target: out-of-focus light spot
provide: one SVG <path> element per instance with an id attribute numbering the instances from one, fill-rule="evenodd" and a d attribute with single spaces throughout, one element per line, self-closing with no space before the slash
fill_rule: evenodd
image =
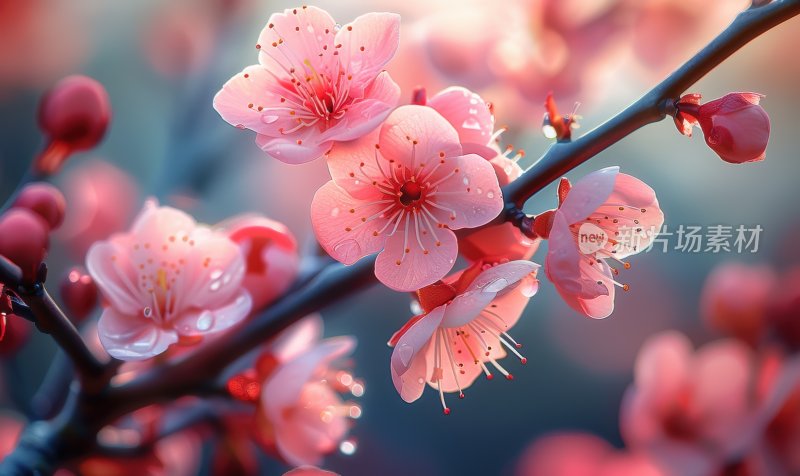
<path id="1" fill-rule="evenodd" d="M 356 452 L 357 448 L 355 441 L 351 440 L 345 440 L 341 442 L 339 449 L 341 453 L 345 455 L 352 455 Z"/>

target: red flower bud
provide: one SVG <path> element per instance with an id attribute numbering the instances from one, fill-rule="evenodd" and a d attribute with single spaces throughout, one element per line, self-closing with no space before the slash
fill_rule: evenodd
<path id="1" fill-rule="evenodd" d="M 48 175 L 57 171 L 69 155 L 74 152 L 91 149 L 97 145 L 104 135 L 110 119 L 111 111 L 108 95 L 104 87 L 94 79 L 85 76 L 75 75 L 62 79 L 44 96 L 39 105 L 38 116 L 39 125 L 49 142 L 47 147 L 38 158 L 35 167 L 40 174 Z"/>
<path id="2" fill-rule="evenodd" d="M 31 333 L 31 328 L 32 324 L 21 317 L 9 314 L 0 316 L 0 320 L 4 321 L 4 334 L 0 340 L 0 356 L 10 356 L 14 354 L 23 347 Z"/>
<path id="3" fill-rule="evenodd" d="M 755 93 L 729 93 L 723 97 L 701 105 L 699 104 L 700 94 L 690 94 L 683 97 L 677 102 L 675 119 L 676 125 L 682 134 L 690 136 L 692 125 L 699 125 L 703 131 L 706 143 L 713 150 L 725 161 L 736 164 L 763 160 L 769 139 L 770 121 L 766 111 L 759 104 L 762 95 Z"/>
<path id="4" fill-rule="evenodd" d="M 0 217 L 0 255 L 4 256 L 20 267 L 23 275 L 23 281 L 28 283 L 35 281 L 40 265 L 46 256 L 49 245 L 49 228 L 47 222 L 40 216 L 27 208 L 13 208 Z"/>
<path id="5" fill-rule="evenodd" d="M 51 230 L 57 229 L 63 221 L 66 207 L 66 202 L 62 193 L 55 187 L 42 181 L 25 186 L 16 198 L 12 206 L 31 210 L 40 216 L 48 223 Z"/>
<path id="6" fill-rule="evenodd" d="M 83 320 L 88 316 L 98 303 L 98 289 L 92 277 L 82 267 L 75 267 L 65 276 L 60 285 L 60 292 L 63 303 L 69 315 L 75 322 L 79 322 Z"/>

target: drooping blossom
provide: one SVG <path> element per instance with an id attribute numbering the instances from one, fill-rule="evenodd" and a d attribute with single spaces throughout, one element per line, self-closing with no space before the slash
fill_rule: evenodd
<path id="1" fill-rule="evenodd" d="M 276 454 L 293 466 L 318 465 L 323 456 L 336 450 L 347 435 L 350 425 L 349 418 L 359 418 L 361 411 L 359 405 L 341 400 L 340 393 L 347 391 L 358 397 L 363 393 L 364 385 L 349 373 L 338 369 L 335 362 L 349 355 L 355 346 L 355 339 L 348 337 L 335 337 L 322 340 L 322 320 L 317 316 L 309 316 L 284 331 L 268 344 L 256 361 L 254 368 L 231 378 L 227 384 L 228 391 L 238 400 L 256 403 L 258 407 L 255 418 L 250 417 L 247 424 L 235 424 L 238 432 L 243 428 L 265 449 Z"/>
<path id="2" fill-rule="evenodd" d="M 763 107 L 759 105 L 762 95 L 749 92 L 728 93 L 730 94 L 700 105 L 701 94 L 687 94 L 676 102 L 675 124 L 682 134 L 691 136 L 693 126 L 698 126 L 702 129 L 706 143 L 724 161 L 737 164 L 764 160 L 770 133 L 770 119 Z"/>
<path id="3" fill-rule="evenodd" d="M 299 269 L 299 257 L 295 238 L 285 225 L 262 216 L 246 214 L 232 218 L 221 224 L 231 240 L 239 245 L 245 259 L 246 271 L 243 284 L 253 299 L 253 309 L 260 309 L 284 293 L 294 281 Z"/>
<path id="4" fill-rule="evenodd" d="M 245 263 L 238 246 L 223 233 L 198 224 L 187 214 L 169 207 L 159 207 L 153 202 L 148 202 L 128 232 L 114 235 L 108 240 L 94 244 L 87 255 L 87 268 L 100 289 L 107 304 L 98 323 L 98 332 L 102 343 L 109 355 L 122 360 L 143 360 L 162 353 L 171 345 L 182 339 L 192 341 L 204 335 L 222 331 L 236 324 L 246 317 L 251 308 L 251 298 L 242 285 L 245 272 Z"/>
<path id="5" fill-rule="evenodd" d="M 370 13 L 359 17 L 351 23 L 339 27 L 326 11 L 309 5 L 272 14 L 258 41 L 259 64 L 249 67 L 229 80 L 214 99 L 214 107 L 226 121 L 235 126 L 257 132 L 256 143 L 270 155 L 287 163 L 302 163 L 321 157 L 337 142 L 355 140 L 376 128 L 387 116 L 399 100 L 400 89 L 382 69 L 395 53 L 399 40 L 399 15 L 386 13 Z"/>
<path id="6" fill-rule="evenodd" d="M 701 296 L 701 310 L 702 316 L 708 325 L 715 329 L 754 345 L 758 343 L 768 327 L 767 314 L 773 293 L 778 286 L 778 278 L 772 269 L 765 265 L 749 265 L 737 263 L 728 263 L 716 267 L 706 279 Z"/>
<path id="7" fill-rule="evenodd" d="M 628 285 L 618 283 L 614 277 L 620 272 L 610 264 L 618 263 L 626 269 L 631 266 L 622 259 L 644 250 L 653 240 L 663 224 L 663 215 L 653 190 L 643 182 L 629 175 L 619 173 L 619 167 L 610 167 L 589 174 L 572 186 L 563 180 L 559 190 L 560 206 L 556 211 L 543 214 L 535 221 L 546 224 L 543 237 L 550 239 L 545 264 L 545 272 L 567 304 L 577 311 L 593 318 L 604 318 L 610 315 L 614 306 L 615 285 L 628 290 Z"/>
<path id="8" fill-rule="evenodd" d="M 391 374 L 395 387 L 404 401 L 411 403 L 421 396 L 427 383 L 438 390 L 444 414 L 451 412 L 444 399 L 444 392 L 458 392 L 463 399 L 463 389 L 469 387 L 481 373 L 492 380 L 493 374 L 486 365 L 490 364 L 509 380 L 514 377 L 497 361 L 506 356 L 505 347 L 525 364 L 527 360 L 516 350 L 521 346 L 506 333 L 519 319 L 529 299 L 538 290 L 538 282 L 535 277 L 538 265 L 529 261 L 520 260 L 493 265 L 478 263 L 438 283 L 419 290 L 418 294 L 423 313 L 414 317 L 390 339 L 389 344 L 394 346 L 391 361 Z"/>
<path id="9" fill-rule="evenodd" d="M 667 476 L 646 454 L 617 450 L 604 440 L 591 434 L 578 432 L 560 432 L 547 435 L 535 441 L 527 447 L 517 463 L 515 472 L 515 476 Z"/>
<path id="10" fill-rule="evenodd" d="M 328 162 L 333 179 L 318 190 L 312 203 L 312 224 L 320 244 L 333 258 L 350 265 L 366 255 L 380 251 L 375 266 L 376 277 L 390 288 L 401 291 L 413 291 L 441 279 L 454 265 L 458 250 L 456 238 L 452 230 L 481 226 L 494 218 L 502 211 L 503 202 L 500 189 L 492 167 L 485 159 L 475 154 L 464 155 L 455 129 L 431 108 L 413 105 L 400 107 L 392 113 L 380 129 L 358 141 L 337 146 L 332 150 Z"/>
<path id="11" fill-rule="evenodd" d="M 752 352 L 743 343 L 731 339 L 712 342 L 694 352 L 686 336 L 673 331 L 668 331 L 652 337 L 644 344 L 636 362 L 634 383 L 626 392 L 621 411 L 621 432 L 627 444 L 632 448 L 647 451 L 661 464 L 678 474 L 689 476 L 711 474 L 712 470 L 723 467 L 729 459 L 747 449 L 759 429 L 754 425 L 755 407 L 752 403 L 750 390 L 754 373 Z"/>

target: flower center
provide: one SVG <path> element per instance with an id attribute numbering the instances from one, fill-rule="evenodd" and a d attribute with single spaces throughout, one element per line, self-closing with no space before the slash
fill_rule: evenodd
<path id="1" fill-rule="evenodd" d="M 406 181 L 400 188 L 400 195 L 399 200 L 402 205 L 407 207 L 412 206 L 422 198 L 423 189 L 416 181 Z"/>

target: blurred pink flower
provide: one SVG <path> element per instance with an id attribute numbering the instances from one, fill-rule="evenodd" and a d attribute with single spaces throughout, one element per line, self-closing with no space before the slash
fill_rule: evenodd
<path id="1" fill-rule="evenodd" d="M 234 217 L 220 224 L 231 240 L 239 245 L 245 260 L 246 270 L 243 285 L 253 300 L 253 310 L 259 310 L 284 293 L 293 282 L 298 272 L 299 258 L 295 238 L 286 226 L 280 223 L 259 215 L 246 214 Z"/>
<path id="2" fill-rule="evenodd" d="M 675 104 L 677 111 L 674 119 L 679 131 L 684 135 L 691 136 L 693 126 L 697 125 L 702 129 L 706 143 L 724 161 L 737 164 L 764 160 L 770 133 L 770 119 L 763 107 L 758 104 L 763 96 L 757 93 L 743 92 L 739 93 L 730 93 L 722 97 L 701 105 L 699 94 L 686 94 Z"/>
<path id="3" fill-rule="evenodd" d="M 455 129 L 431 108 L 414 105 L 400 107 L 392 113 L 380 129 L 358 141 L 338 145 L 331 151 L 328 162 L 333 180 L 318 190 L 312 203 L 312 225 L 322 247 L 334 258 L 346 264 L 352 264 L 364 256 L 383 250 L 377 257 L 375 268 L 377 278 L 390 288 L 401 291 L 413 291 L 441 279 L 454 265 L 458 250 L 456 238 L 452 230 L 480 226 L 495 218 L 502 210 L 503 200 L 494 171 L 486 160 L 475 154 L 464 155 Z"/>
<path id="4" fill-rule="evenodd" d="M 197 224 L 192 217 L 178 210 L 148 202 L 128 233 L 115 234 L 109 240 L 94 244 L 87 255 L 87 267 L 108 303 L 98 323 L 98 332 L 102 343 L 109 355 L 122 360 L 142 360 L 160 354 L 182 337 L 193 338 L 222 331 L 238 323 L 248 315 L 253 301 L 242 286 L 245 270 L 245 263 L 238 246 L 222 233 Z"/>
<path id="5" fill-rule="evenodd" d="M 752 352 L 742 343 L 735 340 L 722 340 L 713 342 L 694 352 L 688 339 L 680 333 L 669 331 L 656 335 L 644 343 L 636 362 L 634 383 L 626 392 L 621 411 L 621 433 L 631 448 L 645 450 L 666 468 L 685 476 L 711 474 L 714 469 L 723 467 L 728 459 L 744 451 L 759 430 L 755 422 L 755 406 L 750 399 L 754 373 Z"/>
<path id="6" fill-rule="evenodd" d="M 776 335 L 791 348 L 796 350 L 800 349 L 800 312 L 800 266 L 796 265 L 783 273 L 778 280 L 779 284 L 774 289 L 774 294 L 769 305 L 766 318 L 769 324 L 777 330 Z"/>
<path id="7" fill-rule="evenodd" d="M 4 410 L 0 412 L 0 460 L 2 460 L 14 450 L 25 425 L 25 421 L 23 417 L 14 412 Z"/>
<path id="8" fill-rule="evenodd" d="M 250 66 L 227 82 L 214 99 L 214 107 L 227 122 L 238 127 L 249 129 L 257 133 L 256 143 L 271 156 L 288 163 L 302 163 L 321 157 L 337 142 L 357 139 L 374 129 L 385 119 L 399 101 L 400 89 L 382 69 L 395 53 L 399 40 L 399 15 L 385 13 L 372 13 L 361 16 L 340 28 L 325 10 L 304 6 L 271 16 L 256 45 L 259 52 L 259 65 Z"/>
<path id="9" fill-rule="evenodd" d="M 266 377 L 260 389 L 260 403 L 257 419 L 262 438 L 272 439 L 278 452 L 290 465 L 318 465 L 324 455 L 336 450 L 349 430 L 348 416 L 352 416 L 353 406 L 342 401 L 337 391 L 337 381 L 333 374 L 333 362 L 351 353 L 355 345 L 355 339 L 350 337 L 338 337 L 318 340 L 322 333 L 322 324 L 320 317 L 309 317 L 282 333 L 261 358 L 256 370 Z"/>
<path id="10" fill-rule="evenodd" d="M 520 317 L 530 297 L 536 293 L 538 285 L 535 275 L 539 266 L 529 261 L 513 261 L 492 266 L 479 263 L 449 277 L 444 281 L 419 290 L 418 295 L 424 313 L 414 317 L 390 339 L 389 344 L 394 346 L 391 361 L 391 375 L 396 389 L 406 403 L 416 401 L 422 394 L 426 382 L 439 391 L 444 413 L 449 414 L 450 410 L 445 403 L 444 392 L 459 392 L 459 397 L 463 398 L 463 389 L 469 387 L 482 372 L 490 379 L 493 375 L 485 364 L 490 363 L 509 380 L 513 378 L 496 360 L 506 356 L 503 345 L 525 363 L 526 359 L 516 350 L 521 346 L 506 333 Z"/>
<path id="11" fill-rule="evenodd" d="M 338 474 L 311 466 L 302 466 L 289 471 L 283 475 L 285 476 L 339 476 Z"/>
<path id="12" fill-rule="evenodd" d="M 559 190 L 561 204 L 552 216 L 552 224 L 549 234 L 549 248 L 545 263 L 545 272 L 565 301 L 575 310 L 593 318 L 604 318 L 610 315 L 614 307 L 615 285 L 627 290 L 629 286 L 618 283 L 614 277 L 619 271 L 609 265 L 608 261 L 617 262 L 627 269 L 630 264 L 620 261 L 645 249 L 653 240 L 663 224 L 663 215 L 653 190 L 643 182 L 629 175 L 619 173 L 619 167 L 610 167 L 592 173 L 580 180 L 567 193 L 562 184 Z"/>
<path id="13" fill-rule="evenodd" d="M 54 237 L 66 244 L 76 259 L 82 261 L 89 247 L 95 242 L 106 238 L 113 233 L 123 230 L 130 222 L 140 205 L 138 186 L 130 175 L 108 162 L 99 160 L 89 160 L 81 163 L 64 174 L 62 188 L 68 205 L 63 224 Z"/>
<path id="14" fill-rule="evenodd" d="M 527 447 L 517 464 L 515 476 L 666 476 L 646 455 L 639 453 L 631 453 L 615 449 L 605 441 L 591 434 L 576 432 L 559 432 L 540 438 Z"/>
<path id="15" fill-rule="evenodd" d="M 778 279 L 774 271 L 767 265 L 749 265 L 737 263 L 728 263 L 716 267 L 706 279 L 701 296 L 701 315 L 709 326 L 728 335 L 738 338 L 752 345 L 756 345 L 760 340 L 768 324 L 766 320 L 767 309 L 774 291 L 778 286 Z"/>

